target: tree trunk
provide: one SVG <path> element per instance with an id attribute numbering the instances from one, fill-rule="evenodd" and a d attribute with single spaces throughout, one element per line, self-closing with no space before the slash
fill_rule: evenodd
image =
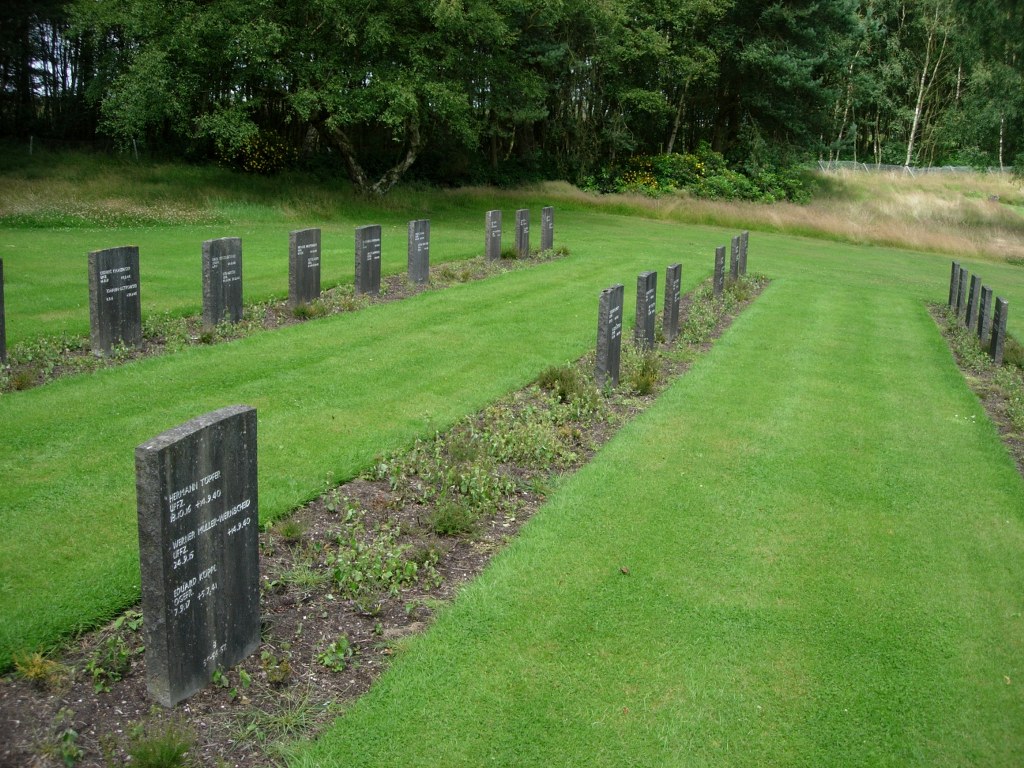
<path id="1" fill-rule="evenodd" d="M 406 131 L 405 151 L 401 160 L 389 169 L 375 182 L 371 182 L 358 159 L 356 151 L 347 133 L 339 128 L 330 128 L 321 121 L 317 123 L 317 129 L 321 136 L 336 147 L 344 158 L 350 179 L 360 194 L 382 197 L 388 193 L 415 161 L 422 146 L 418 115 L 411 115 L 407 122 Z"/>
<path id="2" fill-rule="evenodd" d="M 687 88 L 684 87 L 683 91 L 680 97 L 679 104 L 668 143 L 666 149 L 666 154 L 673 154 L 674 146 L 685 112 L 685 107 L 687 92 Z"/>
<path id="3" fill-rule="evenodd" d="M 929 87 L 936 79 L 939 67 L 942 61 L 946 43 L 948 39 L 948 29 L 944 29 L 942 43 L 936 56 L 935 63 L 929 79 L 929 68 L 940 22 L 939 18 L 940 8 L 936 6 L 934 27 L 928 30 L 925 59 L 922 70 L 912 125 L 908 141 L 907 153 L 904 167 L 909 169 L 912 158 L 915 140 L 921 121 L 925 95 Z"/>

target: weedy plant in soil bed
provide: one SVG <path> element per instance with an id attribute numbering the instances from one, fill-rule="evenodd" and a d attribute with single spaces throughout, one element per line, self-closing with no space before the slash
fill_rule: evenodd
<path id="1" fill-rule="evenodd" d="M 680 339 L 666 346 L 658 328 L 659 346 L 647 352 L 624 343 L 619 388 L 598 389 L 593 380 L 594 356 L 544 370 L 534 384 L 495 403 L 447 431 L 393 455 L 380 456 L 362 478 L 333 489 L 260 533 L 262 642 L 260 650 L 234 669 L 216 671 L 211 685 L 171 711 L 151 706 L 146 698 L 141 641 L 142 616 L 135 609 L 85 637 L 59 659 L 35 654 L 17 658 L 15 671 L 0 684 L 0 719 L 17 726 L 0 734 L 0 764 L 100 766 L 114 764 L 180 766 L 277 765 L 292 738 L 313 736 L 352 700 L 365 691 L 403 646 L 403 639 L 425 627 L 437 606 L 453 598 L 460 584 L 473 577 L 536 510 L 564 474 L 579 468 L 633 415 L 642 410 L 707 347 L 767 282 L 751 275 L 729 285 L 724 296 L 716 299 L 708 282 L 684 298 Z"/>

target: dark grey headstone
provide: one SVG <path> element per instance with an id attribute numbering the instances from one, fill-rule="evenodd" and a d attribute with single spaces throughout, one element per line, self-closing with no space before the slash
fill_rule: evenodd
<path id="1" fill-rule="evenodd" d="M 97 355 L 109 354 L 117 344 L 138 347 L 142 343 L 142 331 L 139 267 L 139 249 L 135 246 L 124 246 L 89 253 L 90 337 L 93 353 Z"/>
<path id="2" fill-rule="evenodd" d="M 988 338 L 991 331 L 992 315 L 992 301 L 993 293 L 992 289 L 986 286 L 982 286 L 978 318 L 977 331 L 980 342 L 984 344 Z"/>
<path id="3" fill-rule="evenodd" d="M 665 293 L 663 315 L 663 328 L 666 341 L 672 343 L 679 334 L 679 323 L 681 296 L 681 264 L 675 264 L 667 267 L 666 272 Z"/>
<path id="4" fill-rule="evenodd" d="M 430 220 L 423 219 L 408 222 L 408 276 L 410 281 L 417 284 L 424 284 L 429 282 Z"/>
<path id="5" fill-rule="evenodd" d="M 518 258 L 527 258 L 530 254 L 530 236 L 529 209 L 518 209 L 516 212 L 516 224 L 515 245 Z"/>
<path id="6" fill-rule="evenodd" d="M 989 350 L 989 354 L 993 361 L 997 365 L 1001 365 L 1003 360 L 1006 333 L 1008 310 L 1008 302 L 1004 299 L 996 297 L 994 316 L 992 327 L 991 340 Z"/>
<path id="7" fill-rule="evenodd" d="M 485 216 L 485 256 L 487 261 L 494 261 L 501 258 L 502 222 L 502 214 L 500 210 L 493 210 L 487 212 Z"/>
<path id="8" fill-rule="evenodd" d="M 958 317 L 965 311 L 966 305 L 966 297 L 968 282 L 968 272 L 965 268 L 961 267 L 959 273 L 957 295 L 955 307 L 955 311 Z"/>
<path id="9" fill-rule="evenodd" d="M 378 295 L 380 291 L 381 279 L 381 244 L 382 230 L 380 225 L 368 225 L 355 228 L 355 293 L 362 294 Z"/>
<path id="10" fill-rule="evenodd" d="M 5 312 L 4 291 L 4 283 L 3 260 L 0 258 L 0 363 L 5 363 L 7 359 L 6 334 Z"/>
<path id="11" fill-rule="evenodd" d="M 607 382 L 616 387 L 619 381 L 621 354 L 621 341 L 624 299 L 624 285 L 618 284 L 600 292 L 595 380 L 599 386 L 603 386 Z"/>
<path id="12" fill-rule="evenodd" d="M 739 240 L 740 240 L 739 236 L 736 236 L 731 239 L 730 262 L 730 273 L 733 280 L 737 280 L 740 273 Z"/>
<path id="13" fill-rule="evenodd" d="M 289 249 L 289 305 L 295 307 L 317 299 L 321 293 L 321 231 L 318 227 L 290 232 Z"/>
<path id="14" fill-rule="evenodd" d="M 725 271 L 725 260 L 726 250 L 725 246 L 718 246 L 715 252 L 715 263 L 713 287 L 715 296 L 718 297 L 722 295 L 724 291 Z"/>
<path id="15" fill-rule="evenodd" d="M 976 324 L 980 297 L 981 281 L 978 275 L 972 275 L 971 277 L 966 311 L 964 321 L 965 325 L 968 329 L 973 328 Z"/>
<path id="16" fill-rule="evenodd" d="M 657 273 L 653 271 L 646 271 L 638 275 L 637 282 L 637 293 L 634 338 L 635 343 L 638 347 L 646 349 L 653 349 L 655 341 L 656 295 Z"/>
<path id="17" fill-rule="evenodd" d="M 205 326 L 212 327 L 224 321 L 235 323 L 241 321 L 243 314 L 242 279 L 242 243 L 240 238 L 230 237 L 204 241 L 202 253 L 203 296 L 203 322 Z"/>
<path id="18" fill-rule="evenodd" d="M 547 251 L 552 250 L 554 246 L 554 208 L 550 206 L 542 207 L 541 216 L 541 251 Z"/>
<path id="19" fill-rule="evenodd" d="M 739 266 L 740 275 L 747 275 L 747 260 L 749 236 L 749 231 L 743 231 L 740 236 L 740 243 Z"/>
<path id="20" fill-rule="evenodd" d="M 956 298 L 958 293 L 959 265 L 956 261 L 952 262 L 951 272 L 949 294 L 948 306 L 952 308 L 955 304 Z"/>
<path id="21" fill-rule="evenodd" d="M 241 661 L 258 647 L 260 641 L 257 470 L 257 421 L 255 408 L 234 405 L 200 417 L 168 431 L 139 446 L 135 451 L 137 500 L 148 693 L 163 706 L 173 706 L 205 686 L 218 668 L 227 668 Z"/>

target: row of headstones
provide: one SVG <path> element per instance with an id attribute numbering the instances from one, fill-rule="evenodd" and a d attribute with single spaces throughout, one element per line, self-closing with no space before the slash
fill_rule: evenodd
<path id="1" fill-rule="evenodd" d="M 90 309 L 90 340 L 95 355 L 108 354 L 119 344 L 137 348 L 142 342 L 139 247 L 123 246 L 91 252 L 88 257 Z M 238 323 L 243 315 L 242 280 L 242 241 L 237 236 L 204 241 L 202 248 L 203 323 L 209 328 L 223 322 Z M 321 229 L 310 228 L 291 232 L 289 236 L 289 305 L 293 307 L 315 300 L 321 295 Z M 382 226 L 368 225 L 355 228 L 355 292 L 372 295 L 380 294 Z M 408 277 L 414 284 L 429 282 L 430 220 L 411 220 L 408 225 Z M 501 257 L 501 210 L 485 213 L 485 244 L 487 258 L 492 261 Z M 529 255 L 529 209 L 516 210 L 516 251 L 521 258 Z M 545 206 L 542 210 L 541 250 L 551 250 L 554 240 L 554 208 Z M 4 302 L 3 263 L 0 259 L 0 363 L 7 360 Z"/>
<path id="2" fill-rule="evenodd" d="M 136 487 L 146 658 L 147 687 L 153 699 L 171 707 L 206 686 L 216 670 L 238 664 L 260 645 L 258 542 L 257 423 L 255 408 L 235 406 L 204 415 L 158 436 L 136 448 Z M 204 246 L 204 256 L 211 254 L 209 271 L 241 273 L 240 251 L 232 250 L 238 239 L 230 238 L 224 251 L 218 240 Z M 307 231 L 292 233 L 292 252 L 301 265 L 319 258 L 319 232 L 314 236 Z M 429 222 L 410 222 L 410 260 L 429 248 Z M 357 251 L 379 251 L 379 229 L 357 229 Z M 137 292 L 137 254 L 135 250 L 135 281 L 118 278 L 121 272 L 109 272 L 102 286 L 133 286 L 110 295 Z M 517 212 L 517 247 L 529 247 L 528 212 Z M 542 246 L 549 250 L 553 242 L 553 210 L 545 208 Z M 487 214 L 488 245 L 492 237 L 492 221 L 500 221 L 493 211 Z M 678 264 L 675 286 L 678 319 Z"/>
<path id="3" fill-rule="evenodd" d="M 978 275 L 971 275 L 958 262 L 952 261 L 948 305 L 952 308 L 965 327 L 975 332 L 983 346 L 987 345 L 988 354 L 997 366 L 1003 362 L 1008 312 L 1008 301 L 996 296 L 993 310 L 993 290 L 982 284 L 981 279 Z"/>
<path id="4" fill-rule="evenodd" d="M 609 384 L 616 387 L 619 383 L 624 293 L 624 285 L 617 284 L 602 291 L 599 297 L 597 348 L 595 377 L 599 386 Z M 634 344 L 640 349 L 653 349 L 655 342 L 657 272 L 647 271 L 639 274 L 637 280 L 636 308 L 634 332 Z M 679 334 L 681 291 L 681 264 L 673 264 L 666 267 L 666 287 L 663 311 L 663 331 L 666 342 L 672 343 Z M 730 277 L 734 280 L 747 273 L 747 258 L 749 231 L 731 239 Z M 725 245 L 716 248 L 713 284 L 714 296 L 721 296 L 725 287 Z"/>

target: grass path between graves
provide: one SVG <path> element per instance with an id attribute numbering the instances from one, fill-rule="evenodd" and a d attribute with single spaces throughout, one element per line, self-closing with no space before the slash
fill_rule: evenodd
<path id="1" fill-rule="evenodd" d="M 922 301 L 940 289 L 912 256 L 880 269 L 877 253 L 754 235 L 750 250 L 776 280 L 709 354 L 550 499 L 507 550 L 441 614 L 429 632 L 403 645 L 393 667 L 316 743 L 296 747 L 292 768 L 320 766 L 924 766 L 1020 766 L 1024 757 L 1024 485 L 985 414 L 962 379 Z"/>

